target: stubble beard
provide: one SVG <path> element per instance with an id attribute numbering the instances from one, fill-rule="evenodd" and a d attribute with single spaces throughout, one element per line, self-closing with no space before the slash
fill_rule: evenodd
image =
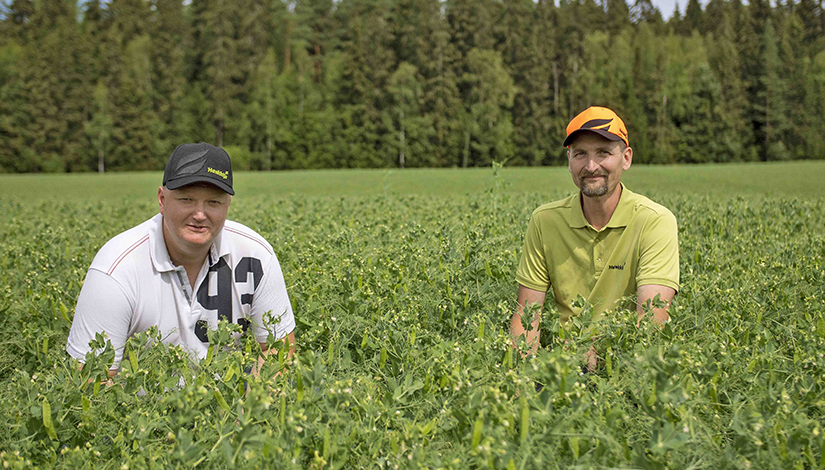
<path id="1" fill-rule="evenodd" d="M 600 197 L 605 195 L 608 191 L 607 177 L 600 179 L 598 183 L 589 184 L 583 177 L 582 180 L 581 191 L 585 196 L 590 197 Z"/>

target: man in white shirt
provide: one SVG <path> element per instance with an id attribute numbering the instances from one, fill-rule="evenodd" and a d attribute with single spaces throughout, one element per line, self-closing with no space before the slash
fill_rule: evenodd
<path id="1" fill-rule="evenodd" d="M 169 158 L 158 194 L 160 213 L 143 223 L 114 237 L 101 248 L 89 269 L 79 296 L 66 348 L 69 355 L 83 363 L 96 333 L 104 333 L 115 349 L 115 358 L 109 372 L 110 376 L 115 375 L 123 358 L 123 347 L 130 336 L 156 325 L 165 343 L 179 345 L 199 358 L 205 357 L 208 349 L 207 329 L 216 329 L 220 318 L 242 325 L 245 332 L 250 326 L 266 356 L 268 334 L 289 341 L 291 354 L 295 342 L 294 331 L 295 321 L 278 260 L 270 244 L 254 231 L 238 223 L 226 220 L 233 192 L 231 161 L 224 149 L 203 143 L 179 145 Z M 275 319 L 274 324 L 266 324 L 267 317 Z"/>

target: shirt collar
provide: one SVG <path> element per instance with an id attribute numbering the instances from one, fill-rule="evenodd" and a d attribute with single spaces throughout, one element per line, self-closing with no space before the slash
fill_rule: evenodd
<path id="1" fill-rule="evenodd" d="M 154 268 L 159 272 L 164 272 L 173 271 L 177 269 L 170 259 L 163 234 L 162 222 L 163 220 L 162 214 L 158 214 L 151 219 L 149 230 L 150 255 Z M 229 248 L 228 243 L 223 242 L 224 230 L 221 230 L 211 246 L 208 257 L 209 266 L 214 265 L 222 257 L 229 253 Z"/>
<path id="2" fill-rule="evenodd" d="M 607 227 L 613 228 L 626 227 L 630 222 L 632 218 L 634 206 L 633 199 L 634 194 L 621 183 L 622 193 L 618 204 L 607 225 Z"/>
<path id="3" fill-rule="evenodd" d="M 163 272 L 174 271 L 176 268 L 170 259 L 163 235 L 162 222 L 162 214 L 159 213 L 151 219 L 149 231 L 150 254 L 153 265 L 156 271 Z"/>
<path id="4" fill-rule="evenodd" d="M 224 240 L 225 230 L 222 228 L 210 248 L 209 258 L 209 262 L 210 266 L 218 262 L 219 259 L 229 254 L 229 243 Z"/>
<path id="5" fill-rule="evenodd" d="M 625 187 L 623 183 L 620 183 L 622 191 L 619 202 L 606 227 L 613 228 L 626 227 L 632 218 L 633 208 L 633 193 Z M 581 194 L 579 191 L 573 198 L 571 202 L 571 211 L 568 225 L 572 228 L 583 228 L 589 225 L 583 213 L 581 201 Z"/>

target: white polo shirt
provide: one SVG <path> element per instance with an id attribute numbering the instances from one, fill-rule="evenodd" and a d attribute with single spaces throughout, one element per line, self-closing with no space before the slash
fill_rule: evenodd
<path id="1" fill-rule="evenodd" d="M 220 318 L 252 328 L 257 340 L 265 343 L 270 332 L 279 339 L 293 331 L 295 325 L 293 313 L 278 260 L 270 244 L 258 234 L 244 225 L 228 220 L 214 242 L 192 290 L 185 269 L 171 263 L 162 232 L 162 215 L 158 214 L 147 221 L 114 237 L 101 248 L 89 269 L 79 296 L 66 348 L 70 355 L 82 362 L 91 350 L 89 343 L 98 332 L 106 334 L 116 351 L 113 369 L 119 368 L 126 339 L 157 325 L 164 343 L 179 345 L 199 358 L 204 358 L 208 350 L 207 329 L 216 329 Z M 264 325 L 267 311 L 277 320 L 273 324 Z"/>

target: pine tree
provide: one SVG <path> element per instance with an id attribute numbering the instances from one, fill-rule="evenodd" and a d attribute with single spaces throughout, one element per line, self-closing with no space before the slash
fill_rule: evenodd
<path id="1" fill-rule="evenodd" d="M 807 56 L 804 40 L 805 35 L 804 27 L 796 9 L 788 5 L 778 21 L 777 29 L 780 65 L 779 70 L 779 78 L 784 84 L 784 92 L 781 96 L 783 115 L 783 121 L 787 121 L 785 127 L 781 130 L 782 140 L 788 151 L 788 158 L 798 158 L 804 155 L 805 150 L 803 130 L 808 124 L 810 118 L 804 113 L 805 91 L 804 62 Z"/>
<path id="2" fill-rule="evenodd" d="M 237 47 L 233 22 L 234 4 L 228 0 L 202 0 L 197 9 L 199 13 L 198 24 L 199 29 L 197 38 L 201 53 L 204 93 L 208 97 L 209 113 L 215 133 L 214 141 L 217 146 L 223 146 L 227 123 L 238 111 L 240 107 L 238 99 L 240 92 L 240 70 L 236 67 Z"/>
<path id="3" fill-rule="evenodd" d="M 618 35 L 631 26 L 630 17 L 630 9 L 625 0 L 606 0 L 606 13 L 607 31 L 612 35 Z"/>
<path id="4" fill-rule="evenodd" d="M 467 56 L 468 72 L 461 80 L 469 87 L 468 99 L 465 103 L 464 130 L 465 145 L 462 155 L 462 167 L 473 166 L 488 166 L 494 161 L 505 161 L 513 155 L 514 151 L 512 139 L 512 123 L 509 110 L 512 106 L 516 90 L 499 54 L 493 50 L 471 49 Z"/>
<path id="5" fill-rule="evenodd" d="M 742 80 L 742 62 L 736 44 L 736 39 L 727 9 L 720 11 L 721 16 L 716 23 L 716 29 L 707 36 L 708 59 L 711 67 L 720 84 L 720 99 L 713 114 L 719 115 L 720 129 L 717 138 L 721 144 L 720 150 L 713 160 L 722 162 L 729 161 L 752 160 L 756 157 L 753 148 L 752 127 L 748 119 L 748 101 L 744 84 Z M 712 9 L 709 3 L 708 10 Z"/>
<path id="6" fill-rule="evenodd" d="M 825 47 L 825 15 L 820 4 L 815 0 L 801 0 L 795 5 L 794 10 L 798 15 L 802 23 L 804 34 L 802 46 L 809 56 L 813 56 Z"/>
<path id="7" fill-rule="evenodd" d="M 333 17 L 334 0 L 296 0 L 295 5 L 295 28 L 293 33 L 295 37 L 301 40 L 313 62 L 314 78 L 317 84 L 322 82 L 325 63 L 325 57 L 333 51 L 337 45 L 335 41 L 336 26 Z"/>
<path id="8" fill-rule="evenodd" d="M 345 27 L 345 40 L 342 44 L 343 64 L 337 96 L 337 101 L 343 121 L 343 137 L 348 144 L 344 157 L 347 167 L 383 167 L 391 164 L 394 159 L 382 146 L 387 133 L 392 132 L 391 127 L 385 120 L 385 109 L 390 106 L 387 94 L 387 82 L 392 72 L 395 61 L 391 46 L 393 40 L 391 25 L 386 20 L 389 15 L 389 5 L 382 0 L 350 0 L 339 3 L 339 11 L 350 21 Z"/>
<path id="9" fill-rule="evenodd" d="M 27 112 L 22 91 L 22 71 L 25 48 L 21 46 L 12 34 L 0 43 L 0 139 L 3 143 L 0 147 L 0 172 L 20 171 L 25 170 L 27 154 L 24 137 L 21 133 L 24 129 L 18 126 L 27 121 Z"/>
<path id="10" fill-rule="evenodd" d="M 784 132 L 788 126 L 786 104 L 784 100 L 786 91 L 786 84 L 780 74 L 782 63 L 779 54 L 779 47 L 772 22 L 769 18 L 765 23 L 762 39 L 761 61 L 764 72 L 760 77 L 760 85 L 754 110 L 758 113 L 757 118 L 758 127 L 756 131 L 761 150 L 760 154 L 763 160 L 788 159 L 788 150 L 783 140 Z"/>
<path id="11" fill-rule="evenodd" d="M 803 129 L 803 136 L 805 143 L 803 158 L 818 159 L 825 159 L 825 140 L 821 138 L 825 133 L 825 51 L 821 51 L 811 59 L 805 61 L 803 72 L 805 79 L 805 105 L 804 114 L 807 119 L 807 124 Z"/>
<path id="12" fill-rule="evenodd" d="M 456 49 L 450 38 L 449 24 L 446 19 L 440 16 L 431 18 L 434 27 L 432 37 L 434 49 L 430 60 L 419 68 L 424 76 L 424 96 L 425 114 L 433 121 L 434 135 L 431 141 L 434 150 L 436 165 L 441 166 L 455 165 L 455 157 L 461 150 L 463 143 L 463 137 L 460 119 L 462 104 L 457 73 L 460 58 Z"/>
<path id="13" fill-rule="evenodd" d="M 410 166 L 427 166 L 432 165 L 432 155 L 428 144 L 432 133 L 432 124 L 429 118 L 423 114 L 423 88 L 418 76 L 418 71 L 416 67 L 406 62 L 402 62 L 388 80 L 389 91 L 392 98 L 392 107 L 388 109 L 395 132 L 387 135 L 389 142 L 388 147 L 398 149 L 393 153 L 398 155 L 398 167 L 403 168 Z"/>
<path id="14" fill-rule="evenodd" d="M 151 40 L 152 58 L 152 107 L 157 117 L 153 134 L 157 137 L 153 143 L 153 154 L 163 161 L 177 145 L 190 140 L 187 126 L 191 121 L 191 117 L 185 116 L 184 99 L 187 83 L 185 56 L 185 50 L 190 48 L 189 24 L 185 21 L 182 0 L 152 0 L 153 14 Z"/>
<path id="15" fill-rule="evenodd" d="M 85 123 L 84 131 L 91 143 L 92 148 L 97 157 L 97 168 L 99 173 L 104 173 L 106 165 L 106 157 L 110 152 L 112 148 L 112 143 L 111 139 L 112 133 L 111 105 L 109 101 L 108 92 L 108 87 L 102 80 L 94 87 L 93 100 L 92 118 Z"/>
<path id="16" fill-rule="evenodd" d="M 509 72 L 518 91 L 515 96 L 512 112 L 515 154 L 511 161 L 516 164 L 541 161 L 545 156 L 546 149 L 540 146 L 542 137 L 535 132 L 542 127 L 542 121 L 550 118 L 546 106 L 548 97 L 547 92 L 550 73 L 548 64 L 544 63 L 541 56 L 543 43 L 548 42 L 545 34 L 541 34 L 542 38 L 536 38 L 535 30 L 537 17 L 536 6 L 530 0 L 506 0 L 499 3 L 495 16 L 493 31 L 497 49 L 503 59 L 504 66 Z M 534 112 L 539 111 L 540 115 Z"/>
<path id="17" fill-rule="evenodd" d="M 699 31 L 703 33 L 705 32 L 702 7 L 698 0 L 689 0 L 686 7 L 684 21 L 686 25 L 686 29 L 691 32 L 695 30 Z"/>
<path id="18" fill-rule="evenodd" d="M 110 90 L 112 117 L 112 129 L 111 133 L 113 146 L 110 168 L 117 170 L 162 170 L 166 155 L 156 155 L 154 144 L 156 137 L 153 133 L 156 118 L 152 106 L 152 77 L 151 58 L 152 54 L 151 41 L 149 35 L 141 35 L 133 38 L 125 47 L 117 69 L 110 81 Z"/>
<path id="19" fill-rule="evenodd" d="M 11 93 L 8 97 L 12 113 L 5 121 L 6 132 L 11 134 L 14 149 L 9 153 L 15 156 L 17 161 L 14 165 L 17 171 L 68 171 L 83 168 L 82 139 L 85 99 L 90 93 L 85 89 L 86 81 L 83 66 L 87 62 L 85 44 L 75 24 L 75 7 L 73 2 L 58 0 L 40 2 L 30 15 L 21 33 L 26 45 L 17 65 L 17 83 L 6 90 Z M 23 16 L 14 14 L 13 19 Z"/>

